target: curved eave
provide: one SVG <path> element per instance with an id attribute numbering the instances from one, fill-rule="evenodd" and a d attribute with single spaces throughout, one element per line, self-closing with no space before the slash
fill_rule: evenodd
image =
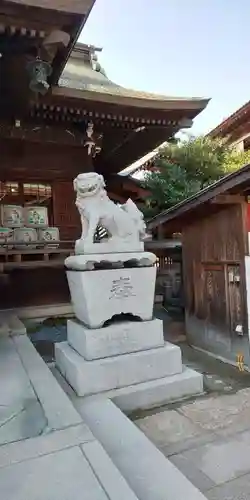
<path id="1" fill-rule="evenodd" d="M 227 118 L 208 133 L 207 136 L 214 137 L 220 136 L 224 137 L 228 135 L 234 127 L 238 126 L 239 121 L 240 122 L 249 115 L 250 109 L 250 101 L 246 103 Z"/>
<path id="2" fill-rule="evenodd" d="M 131 107 L 168 111 L 176 110 L 193 111 L 195 116 L 201 112 L 207 105 L 210 99 L 198 99 L 194 98 L 190 99 L 183 98 L 173 99 L 162 99 L 143 97 L 138 97 L 117 95 L 110 93 L 105 93 L 94 91 L 55 86 L 52 89 L 52 96 L 63 97 L 71 99 L 84 100 L 121 105 Z"/>

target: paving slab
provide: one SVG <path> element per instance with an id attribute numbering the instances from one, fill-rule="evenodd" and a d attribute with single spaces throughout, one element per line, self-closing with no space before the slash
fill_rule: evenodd
<path id="1" fill-rule="evenodd" d="M 171 457 L 178 454 L 182 453 L 191 449 L 195 449 L 204 445 L 218 440 L 218 436 L 214 433 L 205 433 L 203 434 L 192 437 L 171 443 L 167 445 L 161 446 L 159 447 L 163 454 L 167 457 Z"/>
<path id="2" fill-rule="evenodd" d="M 202 436 L 202 429 L 186 417 L 174 410 L 167 410 L 151 416 L 140 419 L 135 421 L 136 425 L 145 433 L 150 440 L 156 444 L 156 446 L 164 447 L 170 444 L 176 443 L 191 438 Z"/>
<path id="3" fill-rule="evenodd" d="M 203 472 L 196 467 L 194 465 L 191 461 L 182 454 L 178 454 L 170 457 L 170 461 L 194 484 L 200 491 L 205 492 L 210 489 L 215 487 L 215 483 Z"/>
<path id="4" fill-rule="evenodd" d="M 250 474 L 246 474 L 246 475 L 222 485 L 215 488 L 206 492 L 206 496 L 208 500 L 249 500 L 250 496 Z"/>
<path id="5" fill-rule="evenodd" d="M 34 391 L 25 371 L 15 347 L 12 338 L 1 338 L 0 341 L 0 405 L 7 407 L 20 404 L 23 405 L 23 401 L 32 398 L 36 399 Z"/>
<path id="6" fill-rule="evenodd" d="M 95 440 L 93 435 L 85 424 L 81 424 L 76 426 L 71 427 L 51 433 L 42 435 L 34 438 L 26 439 L 25 440 L 0 446 L 0 468 L 2 468 L 24 461 L 32 460 L 45 455 L 57 452 L 64 449 L 71 448 L 79 444 L 82 444 Z"/>
<path id="7" fill-rule="evenodd" d="M 13 409 L 8 407 L 9 413 L 10 411 L 9 418 L 5 419 L 4 423 L 1 424 L 0 429 L 0 445 L 17 441 L 37 436 L 43 432 L 47 425 L 47 419 L 46 419 L 40 404 L 37 400 L 33 399 L 25 402 L 25 407 L 19 407 L 19 411 L 17 411 L 17 408 Z M 1 414 L 1 407 L 0 409 L 0 416 Z"/>
<path id="8" fill-rule="evenodd" d="M 179 412 L 185 416 L 191 421 L 205 430 L 215 431 L 221 435 L 229 435 L 232 433 L 241 431 L 249 427 L 250 397 L 250 390 L 249 388 L 243 389 L 234 394 L 219 396 L 213 396 L 197 400 L 183 405 L 179 408 Z"/>
<path id="9" fill-rule="evenodd" d="M 74 448 L 43 456 L 31 461 L 24 462 L 11 466 L 0 469 L 0 498 L 4 500 L 72 500 L 72 499 L 107 500 L 107 496 L 79 447 Z"/>
<path id="10" fill-rule="evenodd" d="M 0 445 L 19 440 L 30 438 L 41 434 L 47 425 L 47 420 L 23 366 L 19 356 L 15 347 L 14 341 L 10 338 L 1 338 L 0 341 Z"/>
<path id="11" fill-rule="evenodd" d="M 206 445 L 196 449 L 186 451 L 182 454 L 199 469 L 205 474 L 217 485 L 218 485 L 236 478 L 249 472 L 250 472 L 250 431 L 245 431 L 234 436 L 228 437 Z"/>

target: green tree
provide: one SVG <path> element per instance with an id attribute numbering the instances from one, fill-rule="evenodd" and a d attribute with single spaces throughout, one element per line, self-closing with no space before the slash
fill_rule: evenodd
<path id="1" fill-rule="evenodd" d="M 171 143 L 161 149 L 154 162 L 154 170 L 146 173 L 144 181 L 145 186 L 150 190 L 151 194 L 147 200 L 145 211 L 145 216 L 148 218 L 182 201 L 220 178 L 250 162 L 250 152 L 239 152 L 231 146 L 228 146 L 225 139 L 213 139 L 201 136 L 196 138 L 192 137 L 183 142 Z"/>

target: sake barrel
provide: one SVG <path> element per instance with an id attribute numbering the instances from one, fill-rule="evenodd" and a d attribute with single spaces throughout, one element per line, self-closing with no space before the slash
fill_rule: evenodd
<path id="1" fill-rule="evenodd" d="M 24 222 L 23 217 L 23 208 L 22 206 L 14 205 L 2 205 L 1 210 L 1 218 L 2 226 L 8 228 L 22 227 Z"/>
<path id="2" fill-rule="evenodd" d="M 37 238 L 37 230 L 33 228 L 24 227 L 20 228 L 15 228 L 14 231 L 14 244 L 15 248 L 20 249 L 31 249 L 29 250 L 36 248 Z"/>
<path id="3" fill-rule="evenodd" d="M 6 246 L 8 246 L 8 248 L 13 248 L 14 234 L 14 233 L 13 229 L 4 227 L 0 227 L 0 248 Z"/>
<path id="4" fill-rule="evenodd" d="M 48 212 L 47 207 L 39 206 L 26 206 L 24 210 L 24 216 L 25 226 L 28 227 L 39 228 L 43 228 L 48 226 Z"/>
<path id="5" fill-rule="evenodd" d="M 47 243 L 46 244 L 46 246 L 52 248 L 56 248 L 60 245 L 54 244 L 53 241 L 59 241 L 60 237 L 59 236 L 59 229 L 56 227 L 48 227 L 46 228 L 42 228 L 38 229 L 38 238 L 39 242 Z"/>

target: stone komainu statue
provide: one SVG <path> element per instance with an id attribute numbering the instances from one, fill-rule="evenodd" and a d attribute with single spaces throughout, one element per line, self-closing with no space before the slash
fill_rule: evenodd
<path id="1" fill-rule="evenodd" d="M 73 183 L 76 194 L 76 205 L 80 213 L 82 228 L 81 240 L 88 244 L 93 244 L 94 240 L 94 236 L 98 225 L 106 229 L 110 242 L 126 241 L 126 243 L 131 242 L 132 246 L 137 242 L 141 241 L 145 238 L 146 232 L 146 227 L 142 213 L 130 198 L 124 205 L 116 205 L 108 196 L 105 187 L 105 182 L 103 176 L 91 171 L 90 173 L 79 174 L 76 178 Z"/>

